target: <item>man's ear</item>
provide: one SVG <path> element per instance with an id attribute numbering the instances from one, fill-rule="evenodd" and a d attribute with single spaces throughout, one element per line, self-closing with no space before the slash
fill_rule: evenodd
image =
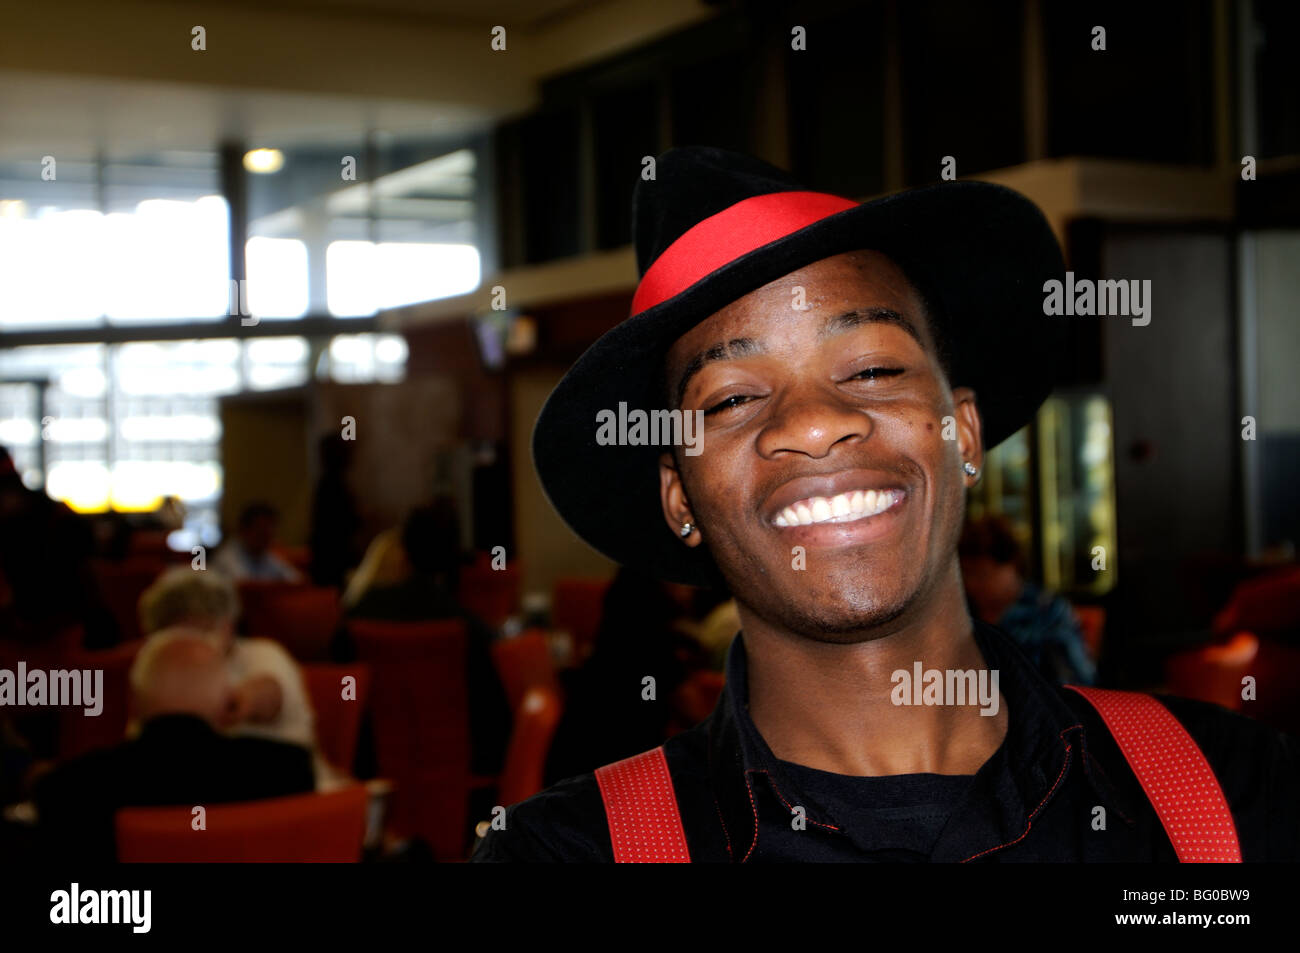
<path id="1" fill-rule="evenodd" d="M 962 386 L 952 390 L 957 428 L 957 444 L 961 463 L 971 463 L 982 473 L 984 463 L 983 459 L 982 426 L 976 400 L 976 394 L 971 388 Z M 976 476 L 965 475 L 966 486 L 972 486 L 978 481 L 978 472 Z"/>
<path id="2" fill-rule="evenodd" d="M 699 545 L 702 541 L 702 535 L 694 519 L 674 457 L 671 452 L 663 452 L 660 457 L 659 463 L 661 498 L 661 502 L 665 518 L 671 530 L 681 538 L 681 530 L 685 524 L 691 524 L 693 528 L 691 533 L 682 539 L 685 544 L 692 547 Z"/>

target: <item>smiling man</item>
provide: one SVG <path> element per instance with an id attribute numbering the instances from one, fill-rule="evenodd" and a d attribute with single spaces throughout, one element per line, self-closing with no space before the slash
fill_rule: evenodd
<path id="1" fill-rule="evenodd" d="M 967 491 L 979 477 L 984 451 L 1027 423 L 1050 390 L 1061 319 L 1044 316 L 1042 288 L 1063 273 L 1059 248 L 1037 208 L 1015 192 L 982 183 L 949 183 L 863 204 L 803 189 L 766 163 L 720 150 L 689 147 L 659 157 L 656 178 L 638 185 L 635 208 L 640 281 L 631 318 L 595 343 L 558 385 L 537 422 L 533 455 L 548 497 L 576 533 L 613 559 L 678 582 L 726 586 L 737 600 L 742 627 L 728 654 L 725 691 L 709 719 L 650 752 L 562 783 L 506 811 L 474 854 L 478 861 L 1055 861 L 1296 859 L 1299 787 L 1294 742 L 1219 708 L 1175 699 L 1052 687 L 1007 636 L 969 615 L 956 555 Z M 596 420 L 618 405 L 704 415 L 700 452 L 596 441 Z"/>

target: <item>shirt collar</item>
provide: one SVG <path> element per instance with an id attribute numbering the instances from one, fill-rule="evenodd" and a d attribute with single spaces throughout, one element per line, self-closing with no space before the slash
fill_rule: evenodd
<path id="1" fill-rule="evenodd" d="M 963 860 L 985 850 L 995 850 L 1022 835 L 1033 815 L 1044 806 L 1070 766 L 1084 759 L 1082 725 L 1056 689 L 1029 662 L 1010 637 L 997 628 L 975 620 L 974 636 L 988 667 L 999 670 L 999 688 L 1009 708 L 1008 729 L 1003 744 L 977 774 L 970 792 L 956 811 L 962 815 L 957 826 L 966 830 L 960 844 L 950 845 L 954 856 L 944 857 L 946 835 L 936 847 L 934 860 Z M 737 633 L 728 650 L 724 693 L 709 723 L 709 772 L 732 861 L 741 862 L 753 855 L 758 833 L 758 802 L 752 785 L 764 776 L 787 802 L 804 805 L 809 824 L 831 830 L 843 830 L 831 813 L 802 792 L 781 766 L 754 724 L 748 710 L 747 658 L 742 634 Z M 1103 797 L 1116 802 L 1118 795 L 1104 780 L 1087 771 L 1088 779 Z M 985 844 L 980 850 L 970 850 L 970 844 Z"/>

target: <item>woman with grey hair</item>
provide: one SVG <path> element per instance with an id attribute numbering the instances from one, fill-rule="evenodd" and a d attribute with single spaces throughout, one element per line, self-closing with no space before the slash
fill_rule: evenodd
<path id="1" fill-rule="evenodd" d="M 142 631 L 152 638 L 174 637 L 175 631 L 199 634 L 212 642 L 222 654 L 235 689 L 235 723 L 231 733 L 294 743 L 314 751 L 319 788 L 344 776 L 321 757 L 316 744 L 313 710 L 300 666 L 280 643 L 268 638 L 247 638 L 236 635 L 235 626 L 239 613 L 239 600 L 233 583 L 219 572 L 179 567 L 167 571 L 144 592 L 138 605 Z"/>

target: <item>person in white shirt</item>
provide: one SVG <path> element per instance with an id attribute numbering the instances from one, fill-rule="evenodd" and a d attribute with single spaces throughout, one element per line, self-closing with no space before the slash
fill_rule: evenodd
<path id="1" fill-rule="evenodd" d="M 238 637 L 234 628 L 239 612 L 238 598 L 232 581 L 216 570 L 196 570 L 180 567 L 165 572 L 140 598 L 141 630 L 151 638 L 173 638 L 175 630 L 197 633 L 213 642 L 225 659 L 227 669 L 235 685 L 236 711 L 232 733 L 298 744 L 313 751 L 319 789 L 330 788 L 347 776 L 329 764 L 320 753 L 315 738 L 315 717 L 301 668 L 284 647 L 271 639 Z"/>
<path id="2" fill-rule="evenodd" d="M 304 582 L 305 577 L 272 549 L 279 517 L 275 509 L 267 503 L 255 502 L 245 507 L 239 517 L 237 533 L 222 546 L 212 562 L 212 567 L 236 582 L 253 581 L 276 582 Z"/>

